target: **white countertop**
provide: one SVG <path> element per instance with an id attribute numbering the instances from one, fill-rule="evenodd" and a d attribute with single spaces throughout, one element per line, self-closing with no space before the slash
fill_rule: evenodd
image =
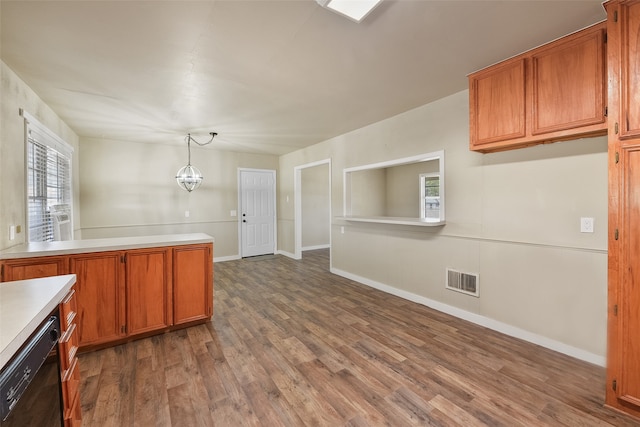
<path id="1" fill-rule="evenodd" d="M 342 217 L 336 217 L 339 219 L 356 222 L 363 222 L 401 225 L 422 226 L 433 227 L 445 225 L 445 221 L 439 219 L 423 218 L 399 217 L 387 217 L 375 216 L 371 217 L 357 216 L 344 216 Z"/>
<path id="2" fill-rule="evenodd" d="M 5 259 L 27 258 L 32 257 L 60 255 L 67 255 L 79 253 L 111 251 L 167 246 L 171 246 L 206 243 L 213 243 L 213 237 L 203 233 L 195 233 L 191 234 L 181 234 L 146 236 L 120 237 L 115 238 L 93 239 L 78 240 L 51 242 L 31 243 L 20 245 L 1 251 L 0 252 L 0 260 Z"/>
<path id="3" fill-rule="evenodd" d="M 76 275 L 67 275 L 0 283 L 0 370 L 6 364 L 22 345 L 36 329 L 58 305 L 62 301 L 76 281 Z"/>

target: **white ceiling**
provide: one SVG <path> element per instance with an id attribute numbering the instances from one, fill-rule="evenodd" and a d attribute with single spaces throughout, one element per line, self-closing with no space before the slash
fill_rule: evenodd
<path id="1" fill-rule="evenodd" d="M 1 59 L 19 76 L 81 137 L 152 143 L 183 143 L 187 131 L 204 141 L 209 131 L 218 132 L 212 148 L 281 155 L 376 122 L 467 88 L 466 74 L 606 18 L 600 0 L 474 1 L 386 0 L 359 25 L 318 5 L 314 0 L 100 1 L 0 1 Z"/>

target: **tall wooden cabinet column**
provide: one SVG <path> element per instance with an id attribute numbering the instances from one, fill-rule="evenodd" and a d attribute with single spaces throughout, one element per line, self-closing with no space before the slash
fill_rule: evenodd
<path id="1" fill-rule="evenodd" d="M 640 1 L 613 0 L 606 3 L 608 36 L 609 116 L 609 213 L 608 270 L 608 347 L 606 401 L 608 405 L 640 417 Z"/>

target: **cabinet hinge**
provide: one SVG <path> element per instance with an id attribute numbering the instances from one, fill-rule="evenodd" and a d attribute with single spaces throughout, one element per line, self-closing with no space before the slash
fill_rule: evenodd
<path id="1" fill-rule="evenodd" d="M 606 36 L 608 36 L 607 32 L 604 32 L 603 37 L 603 43 L 607 43 L 608 39 L 608 37 Z"/>
<path id="2" fill-rule="evenodd" d="M 613 380 L 612 381 L 612 388 L 615 392 L 617 389 L 617 380 L 615 379 Z"/>
<path id="3" fill-rule="evenodd" d="M 604 116 L 607 117 L 608 115 L 608 106 L 605 106 L 604 112 Z"/>
<path id="4" fill-rule="evenodd" d="M 614 133 L 617 134 L 618 134 L 619 130 L 619 124 L 616 122 L 614 126 Z"/>
<path id="5" fill-rule="evenodd" d="M 614 236 L 615 240 L 618 240 L 619 236 L 619 233 L 617 228 L 614 233 Z"/>
<path id="6" fill-rule="evenodd" d="M 123 255 L 121 255 L 121 263 L 126 263 L 127 259 L 127 255 L 125 254 Z"/>
<path id="7" fill-rule="evenodd" d="M 619 162 L 619 152 L 615 152 L 615 163 L 618 164 Z"/>
<path id="8" fill-rule="evenodd" d="M 4 282 L 4 266 L 5 268 L 4 264 L 0 266 L 0 281 Z"/>
<path id="9" fill-rule="evenodd" d="M 616 303 L 613 308 L 614 315 L 617 316 L 618 314 L 618 306 Z"/>
<path id="10" fill-rule="evenodd" d="M 618 11 L 616 11 L 618 10 L 614 11 L 613 17 L 613 21 L 616 22 L 618 22 Z"/>

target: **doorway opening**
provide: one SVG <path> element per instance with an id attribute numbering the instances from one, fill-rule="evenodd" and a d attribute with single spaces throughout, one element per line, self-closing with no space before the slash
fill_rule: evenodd
<path id="1" fill-rule="evenodd" d="M 294 167 L 294 196 L 295 259 L 301 259 L 303 250 L 331 248 L 331 158 Z"/>

